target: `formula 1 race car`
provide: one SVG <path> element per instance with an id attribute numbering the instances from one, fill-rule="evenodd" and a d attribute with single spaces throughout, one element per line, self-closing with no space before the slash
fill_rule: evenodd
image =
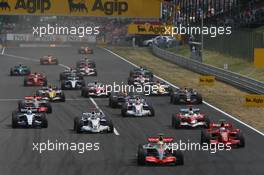
<path id="1" fill-rule="evenodd" d="M 184 158 L 182 152 L 178 150 L 174 150 L 169 146 L 168 145 L 173 143 L 173 138 L 171 137 L 165 137 L 161 135 L 154 137 L 149 137 L 148 139 L 148 143 L 138 145 L 137 158 L 138 165 L 149 165 L 147 164 L 154 165 L 183 165 L 184 163 Z"/>
<path id="2" fill-rule="evenodd" d="M 12 68 L 10 68 L 10 76 L 20 76 L 29 75 L 31 73 L 30 68 L 24 65 L 23 65 L 19 64 L 21 65 L 15 66 Z"/>
<path id="3" fill-rule="evenodd" d="M 65 102 L 66 99 L 65 96 L 64 92 L 60 89 L 56 87 L 52 87 L 48 86 L 50 87 L 43 87 L 40 89 L 36 91 L 36 95 L 42 97 L 42 99 L 47 100 L 51 102 Z"/>
<path id="4" fill-rule="evenodd" d="M 83 58 L 85 59 L 82 59 L 76 62 L 76 66 L 77 68 L 81 68 L 87 66 L 89 66 L 91 68 L 96 68 L 96 63 L 92 60 L 87 58 Z"/>
<path id="5" fill-rule="evenodd" d="M 67 77 L 71 77 L 75 76 L 76 78 L 76 75 L 79 79 L 83 79 L 83 76 L 79 73 L 78 72 L 76 69 L 68 69 L 64 70 L 61 74 L 60 72 L 60 77 L 59 78 L 61 81 L 67 79 Z"/>
<path id="6" fill-rule="evenodd" d="M 136 96 L 132 96 L 127 99 L 126 103 L 122 106 L 121 113 L 123 117 L 133 116 L 134 117 L 139 117 L 148 116 L 153 117 L 155 114 L 154 108 L 150 105 L 147 102 L 143 97 L 135 95 Z"/>
<path id="7" fill-rule="evenodd" d="M 146 87 L 145 90 L 146 91 L 144 95 L 155 96 L 165 96 L 170 95 L 172 91 L 172 87 L 164 82 L 155 81 L 155 82 L 153 81 L 152 83 L 151 81 L 147 89 Z"/>
<path id="8" fill-rule="evenodd" d="M 40 113 L 52 113 L 52 107 L 49 101 L 42 99 L 42 97 L 38 96 L 27 96 L 23 99 L 25 100 L 19 100 L 18 103 L 18 111 L 21 112 L 22 112 L 28 109 L 29 108 L 36 110 Z"/>
<path id="9" fill-rule="evenodd" d="M 41 73 L 33 73 L 35 74 L 30 74 L 26 77 L 24 79 L 24 86 L 47 86 L 47 79 L 45 75 Z"/>
<path id="10" fill-rule="evenodd" d="M 78 51 L 79 54 L 93 54 L 93 49 L 89 47 L 84 47 L 82 46 Z"/>
<path id="11" fill-rule="evenodd" d="M 71 76 L 65 77 L 67 78 L 61 81 L 61 89 L 64 90 L 76 90 L 80 89 L 85 86 L 85 79 L 84 81 L 83 77 L 78 76 L 75 75 Z"/>
<path id="12" fill-rule="evenodd" d="M 48 121 L 46 117 L 45 113 L 39 113 L 35 110 L 28 109 L 23 112 L 15 111 L 12 114 L 12 128 L 26 127 L 30 127 L 47 128 L 48 126 Z"/>
<path id="13" fill-rule="evenodd" d="M 81 91 L 81 96 L 84 97 L 109 97 L 110 93 L 109 91 L 108 93 L 109 88 L 107 91 L 107 86 L 104 84 L 95 82 L 93 83 L 88 83 L 87 86 L 83 87 Z"/>
<path id="14" fill-rule="evenodd" d="M 59 62 L 57 58 L 50 55 L 46 56 L 42 56 L 44 57 L 40 58 L 40 64 L 43 65 L 58 65 L 59 63 Z"/>
<path id="15" fill-rule="evenodd" d="M 128 94 L 123 92 L 120 92 L 116 93 L 111 93 L 109 97 L 109 106 L 112 108 L 122 107 L 125 102 L 127 101 L 127 98 L 129 98 Z"/>
<path id="16" fill-rule="evenodd" d="M 91 68 L 91 67 L 87 65 L 83 67 L 78 67 L 77 70 L 78 73 L 83 76 L 97 76 L 97 72 L 96 68 Z"/>
<path id="17" fill-rule="evenodd" d="M 152 78 L 154 77 L 153 73 L 145 68 L 141 67 L 137 68 L 134 68 L 134 69 L 130 71 L 129 76 L 130 77 L 138 77 L 139 75 L 143 75 L 145 77 Z"/>
<path id="18" fill-rule="evenodd" d="M 152 78 L 141 75 L 137 76 L 129 77 L 128 80 L 128 85 L 141 86 L 145 86 L 151 84 L 152 80 Z"/>
<path id="19" fill-rule="evenodd" d="M 105 116 L 102 112 L 94 111 L 89 112 L 83 113 L 81 117 L 76 117 L 74 120 L 74 131 L 76 131 L 78 133 L 86 132 L 95 133 L 113 133 L 114 127 L 112 121 Z"/>
<path id="20" fill-rule="evenodd" d="M 228 123 L 224 120 L 220 120 L 220 122 L 218 123 L 211 123 L 209 129 L 202 130 L 201 137 L 201 143 L 216 144 L 222 143 L 226 145 L 228 145 L 232 147 L 236 146 L 237 147 L 245 147 L 245 140 L 243 135 L 240 129 L 235 129 L 232 125 L 231 123 Z"/>
<path id="21" fill-rule="evenodd" d="M 202 98 L 201 94 L 199 94 L 196 90 L 190 89 L 184 88 L 186 89 L 179 89 L 175 91 L 172 92 L 170 98 L 170 103 L 175 104 L 202 104 L 203 99 Z"/>
<path id="22" fill-rule="evenodd" d="M 178 129 L 178 128 L 189 127 L 193 128 L 196 127 L 202 127 L 209 128 L 210 123 L 210 119 L 209 118 L 205 116 L 206 115 L 202 113 L 201 114 L 199 109 L 194 109 L 191 107 L 188 109 L 181 109 L 179 113 L 175 114 L 172 115 L 172 127 Z"/>

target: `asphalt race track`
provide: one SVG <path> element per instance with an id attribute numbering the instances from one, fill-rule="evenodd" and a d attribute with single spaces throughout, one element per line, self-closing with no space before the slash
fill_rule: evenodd
<path id="1" fill-rule="evenodd" d="M 159 167 L 145 166 L 141 167 L 137 165 L 136 159 L 137 147 L 139 143 L 145 143 L 147 137 L 158 133 L 162 133 L 174 137 L 175 141 L 180 140 L 200 143 L 200 131 L 196 129 L 190 130 L 176 130 L 171 127 L 171 114 L 180 109 L 180 106 L 172 105 L 169 102 L 169 97 L 148 97 L 149 101 L 153 104 L 156 114 L 154 118 L 121 118 L 120 109 L 112 109 L 108 107 L 108 99 L 99 98 L 93 99 L 106 115 L 110 116 L 113 121 L 116 132 L 112 134 L 76 134 L 73 130 L 73 119 L 94 106 L 93 102 L 89 98 L 85 99 L 80 96 L 80 91 L 66 91 L 66 103 L 58 103 L 52 104 L 53 109 L 53 113 L 48 115 L 49 127 L 46 129 L 11 129 L 11 113 L 17 106 L 17 100 L 27 95 L 31 95 L 37 88 L 23 87 L 23 77 L 9 77 L 9 68 L 21 62 L 22 63 L 30 66 L 32 71 L 38 71 L 46 73 L 49 82 L 59 85 L 59 73 L 65 69 L 63 66 L 39 66 L 39 57 L 50 54 L 56 56 L 59 60 L 61 64 L 68 66 L 74 66 L 76 61 L 83 57 L 77 54 L 77 48 L 7 48 L 4 53 L 17 56 L 0 55 L 0 62 L 0 148 L 0 175 L 13 175 L 17 174 L 22 175 L 34 174 L 45 175 L 82 175 L 80 174 L 99 175 L 170 175 L 174 174 L 183 175 L 187 174 L 200 175 L 263 175 L 264 173 L 264 141 L 263 136 L 258 133 L 239 123 L 228 118 L 221 113 L 205 105 L 200 105 L 201 111 L 206 112 L 211 119 L 217 120 L 223 118 L 230 120 L 234 123 L 236 127 L 242 129 L 246 142 L 246 148 L 234 149 L 228 152 L 224 151 L 213 154 L 205 151 L 188 151 L 184 152 L 185 165 L 181 166 L 157 166 Z M 96 79 L 101 82 L 110 83 L 114 81 L 118 83 L 126 82 L 131 65 L 105 50 L 100 48 L 94 48 L 94 55 L 88 55 L 96 61 L 98 72 L 98 78 L 87 78 L 88 82 Z M 70 151 L 47 151 L 40 154 L 33 150 L 33 142 L 46 142 L 47 140 L 63 142 L 83 142 L 100 143 L 100 151 L 87 151 L 83 154 Z"/>

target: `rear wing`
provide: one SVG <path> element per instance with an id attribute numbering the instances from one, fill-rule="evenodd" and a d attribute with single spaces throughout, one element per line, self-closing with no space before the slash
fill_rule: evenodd
<path id="1" fill-rule="evenodd" d="M 156 143 L 160 141 L 160 137 L 149 137 L 148 140 L 148 142 L 152 143 Z M 169 143 L 173 142 L 173 138 L 171 137 L 163 137 L 163 142 L 165 143 Z"/>

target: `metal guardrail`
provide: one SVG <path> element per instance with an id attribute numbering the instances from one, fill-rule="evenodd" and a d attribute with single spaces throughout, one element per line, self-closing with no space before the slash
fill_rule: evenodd
<path id="1" fill-rule="evenodd" d="M 264 83 L 261 82 L 251 78 L 226 70 L 209 65 L 201 63 L 192 59 L 177 55 L 171 52 L 158 48 L 157 46 L 153 46 L 152 50 L 153 54 L 164 60 L 171 62 L 180 66 L 201 74 L 206 75 L 212 75 L 216 77 L 219 80 L 235 86 L 239 88 L 243 89 L 256 94 L 264 94 Z"/>

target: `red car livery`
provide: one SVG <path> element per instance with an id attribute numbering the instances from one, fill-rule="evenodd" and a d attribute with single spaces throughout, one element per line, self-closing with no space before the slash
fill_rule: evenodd
<path id="1" fill-rule="evenodd" d="M 24 86 L 47 86 L 47 80 L 46 76 L 40 73 L 33 73 L 35 74 L 31 74 L 24 78 Z"/>
<path id="2" fill-rule="evenodd" d="M 223 121 L 219 123 L 211 123 L 209 129 L 206 129 L 202 131 L 201 138 L 201 143 L 217 144 L 222 143 L 226 145 L 227 146 L 228 145 L 232 147 L 234 146 L 239 147 L 244 147 L 245 145 L 245 140 L 243 134 L 242 134 L 240 129 L 238 129 L 234 128 L 232 124 Z"/>

